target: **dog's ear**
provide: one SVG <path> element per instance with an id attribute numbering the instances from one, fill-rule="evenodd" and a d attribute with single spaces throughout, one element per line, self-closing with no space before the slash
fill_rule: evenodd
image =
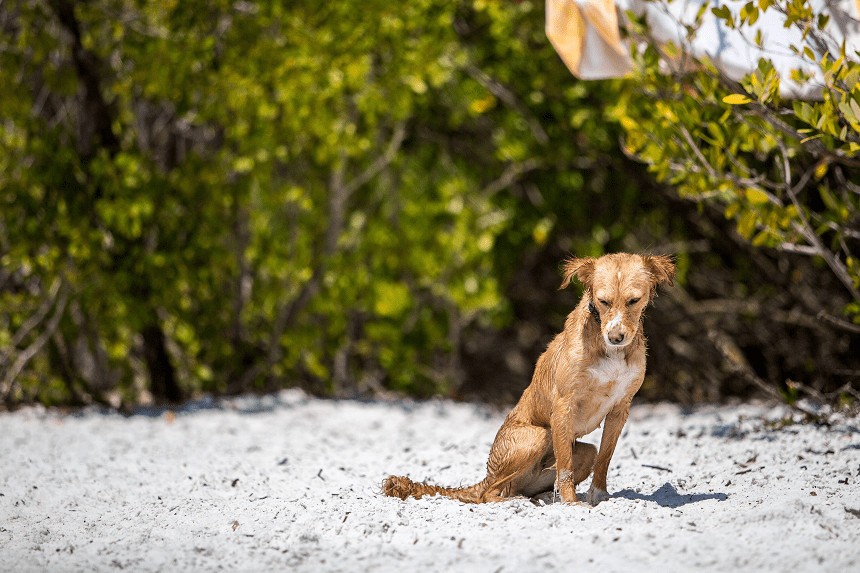
<path id="1" fill-rule="evenodd" d="M 565 260 L 562 266 L 563 274 L 563 281 L 559 289 L 565 289 L 571 282 L 575 275 L 583 285 L 587 287 L 591 285 L 594 273 L 596 260 L 591 257 L 578 258 L 572 257 Z"/>
<path id="2" fill-rule="evenodd" d="M 661 283 L 668 282 L 669 286 L 674 286 L 674 280 L 676 272 L 676 266 L 671 256 L 662 255 L 652 256 L 643 256 L 644 264 L 646 268 L 654 277 L 656 283 Z"/>

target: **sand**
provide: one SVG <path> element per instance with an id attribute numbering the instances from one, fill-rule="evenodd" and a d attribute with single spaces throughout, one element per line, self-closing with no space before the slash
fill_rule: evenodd
<path id="1" fill-rule="evenodd" d="M 486 505 L 467 505 L 440 497 L 403 501 L 379 495 L 380 481 L 390 472 L 447 485 L 467 484 L 480 480 L 491 441 L 506 413 L 483 406 L 442 401 L 365 402 L 320 400 L 293 389 L 271 396 L 199 401 L 173 412 L 147 409 L 129 417 L 93 409 L 70 414 L 34 407 L 0 415 L 0 569 L 7 571 L 385 571 L 528 571 L 532 570 L 661 571 L 859 571 L 860 560 L 860 420 L 835 416 L 832 426 L 773 423 L 792 417 L 784 407 L 764 404 L 704 407 L 689 412 L 673 405 L 635 405 L 608 473 L 611 499 L 595 507 L 522 499 Z M 585 440 L 599 443 L 599 430 Z"/>

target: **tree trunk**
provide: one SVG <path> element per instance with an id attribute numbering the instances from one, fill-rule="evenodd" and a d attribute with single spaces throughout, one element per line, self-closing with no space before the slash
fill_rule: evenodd
<path id="1" fill-rule="evenodd" d="M 175 372 L 166 349 L 166 338 L 160 326 L 156 323 L 151 323 L 142 329 L 144 357 L 149 372 L 150 382 L 150 390 L 155 401 L 159 403 L 176 403 L 180 401 L 182 396 L 176 379 Z"/>

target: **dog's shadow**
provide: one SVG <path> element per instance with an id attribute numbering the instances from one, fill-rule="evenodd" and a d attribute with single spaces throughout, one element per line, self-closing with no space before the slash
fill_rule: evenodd
<path id="1" fill-rule="evenodd" d="M 631 500 L 642 500 L 656 503 L 662 507 L 675 508 L 694 503 L 710 500 L 724 501 L 728 499 L 728 495 L 724 493 L 707 493 L 685 494 L 679 493 L 671 483 L 666 482 L 658 489 L 652 493 L 647 495 L 635 491 L 630 489 L 625 489 L 614 493 L 611 498 L 619 498 Z"/>
<path id="2" fill-rule="evenodd" d="M 675 508 L 694 503 L 710 500 L 724 501 L 728 499 L 728 495 L 724 493 L 718 493 L 680 494 L 671 483 L 666 482 L 658 489 L 648 495 L 629 489 L 625 489 L 612 494 L 610 499 L 642 500 L 656 503 L 662 507 Z M 547 505 L 559 502 L 557 496 L 551 491 L 532 498 L 533 502 Z M 578 501 L 585 502 L 585 494 L 578 494 Z"/>

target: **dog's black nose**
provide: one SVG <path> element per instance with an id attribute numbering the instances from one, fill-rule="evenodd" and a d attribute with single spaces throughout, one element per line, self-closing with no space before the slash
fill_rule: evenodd
<path id="1" fill-rule="evenodd" d="M 614 344 L 620 344 L 624 341 L 625 335 L 622 333 L 610 338 L 609 338 L 611 343 Z"/>

